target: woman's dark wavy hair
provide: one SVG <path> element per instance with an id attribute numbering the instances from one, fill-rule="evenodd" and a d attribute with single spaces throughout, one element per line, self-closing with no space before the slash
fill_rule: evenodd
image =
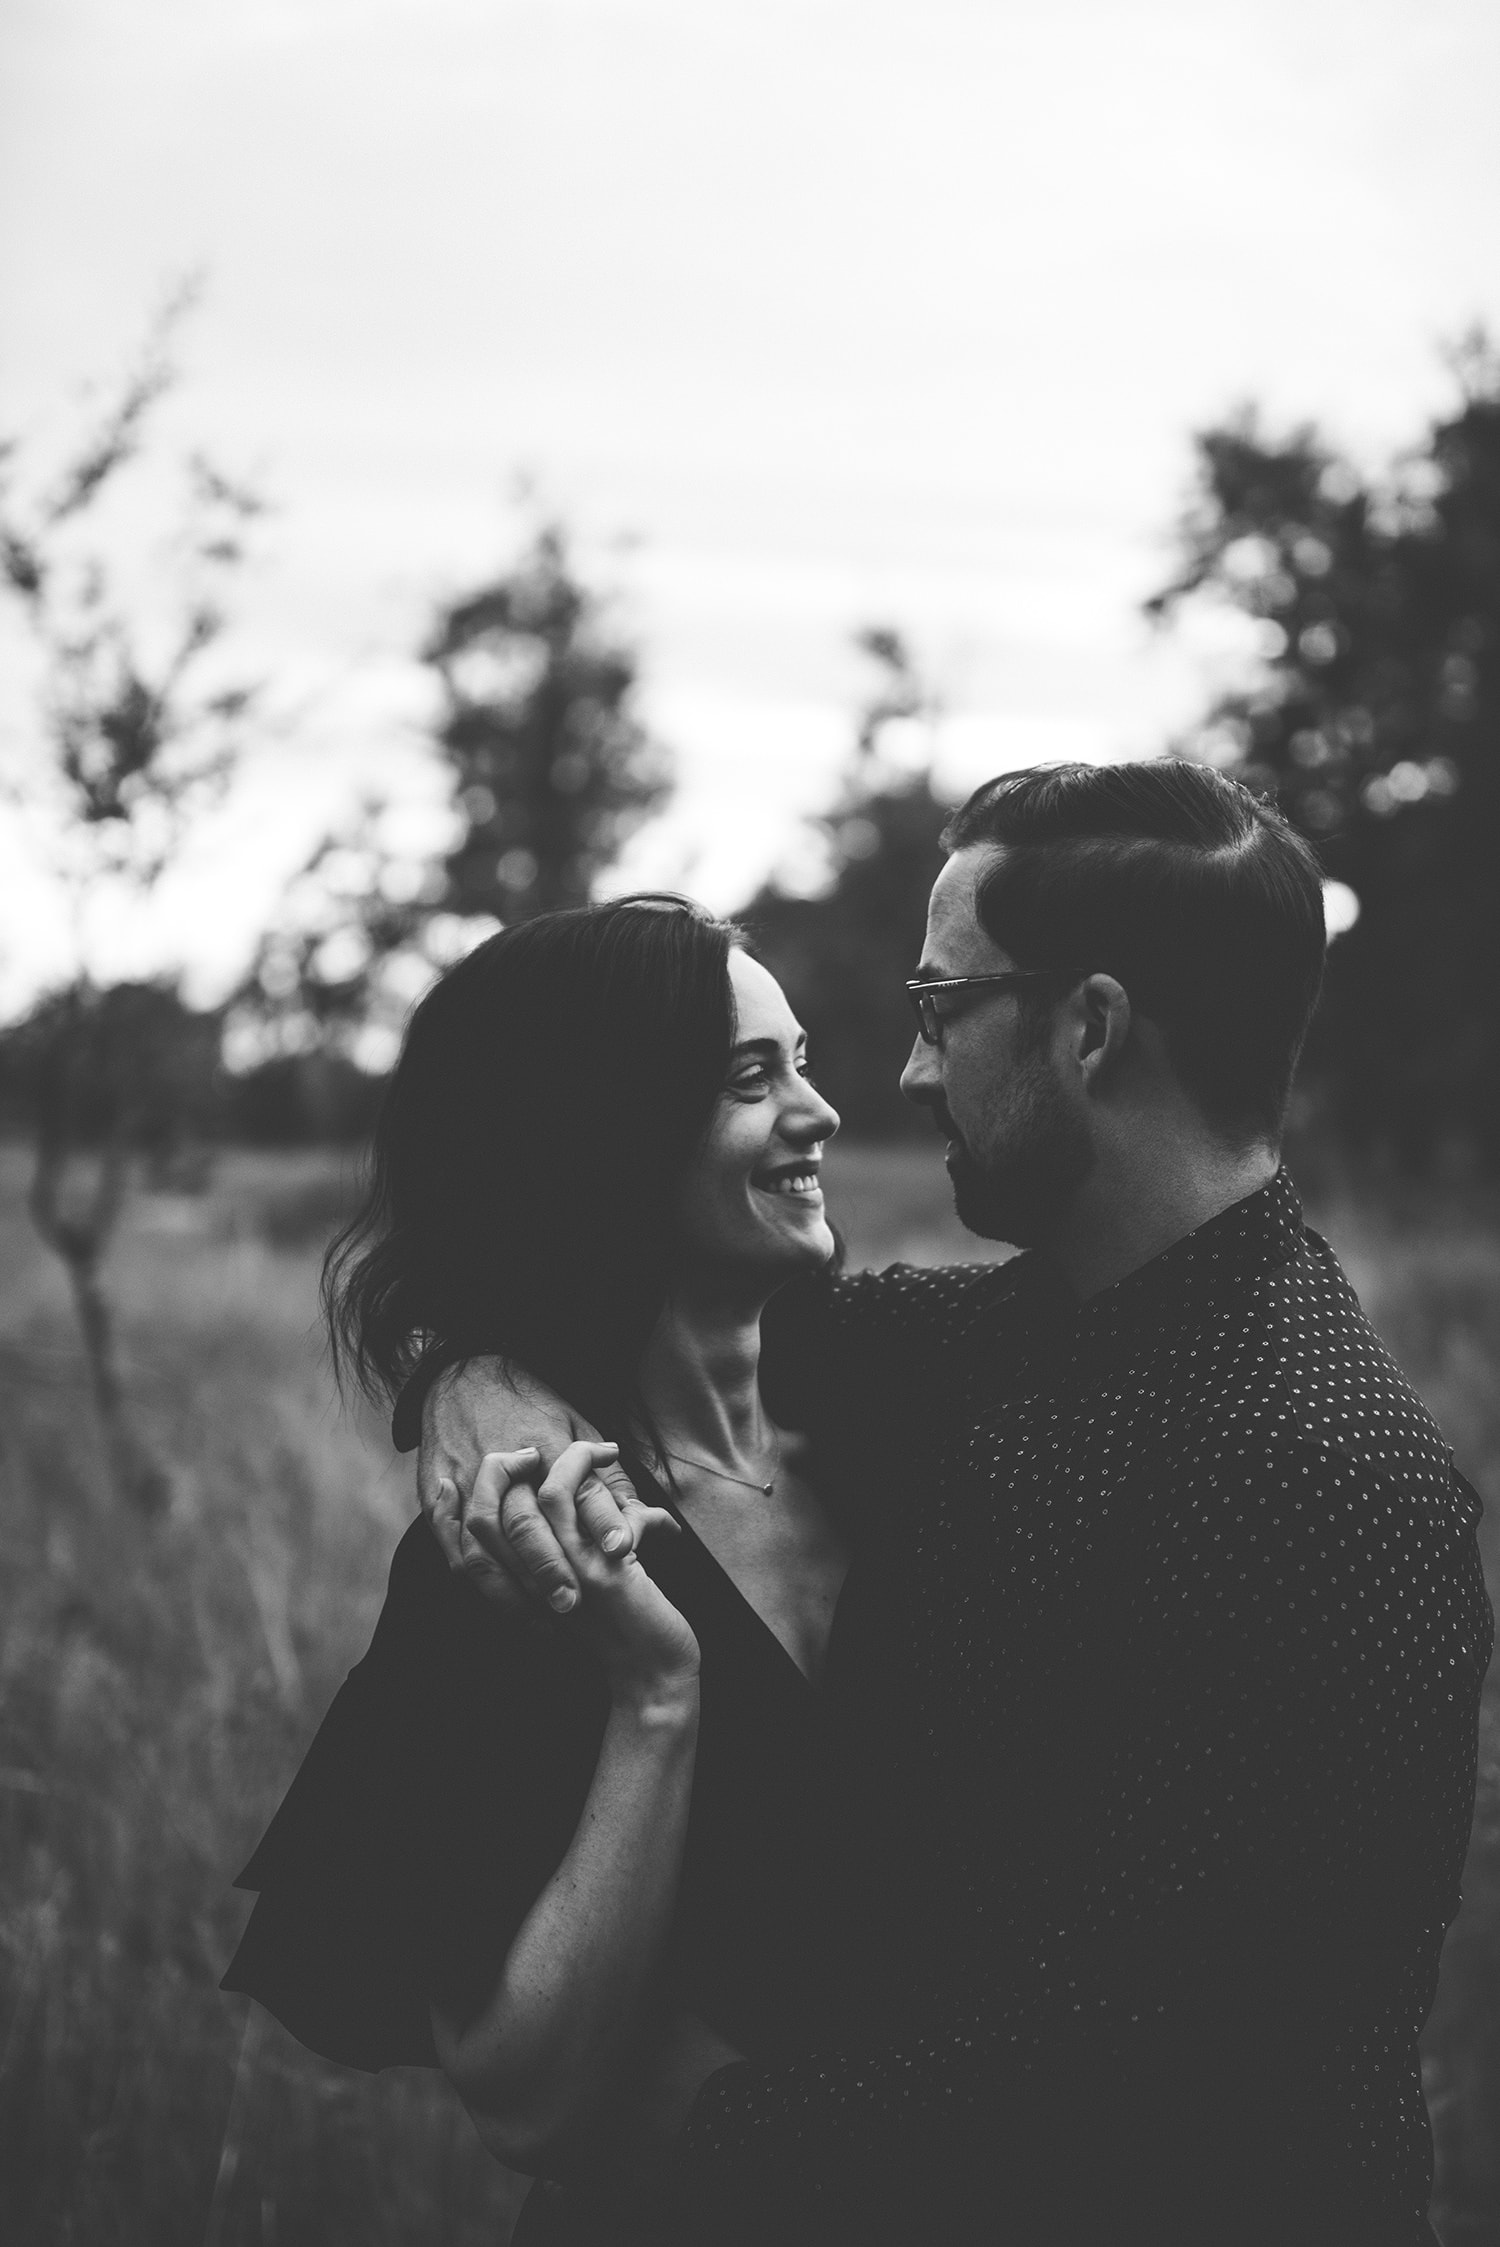
<path id="1" fill-rule="evenodd" d="M 1279 1135 L 1295 1064 L 1319 991 L 1327 942 L 1320 873 L 1312 848 L 1277 812 L 1236 781 L 1188 760 L 1164 759 L 1121 765 L 1036 767 L 984 783 L 953 815 L 943 838 L 950 851 L 983 844 L 1002 845 L 1005 855 L 980 885 L 975 905 L 983 927 L 1020 967 L 1050 969 L 1069 981 L 1100 971 L 1116 978 L 1141 1014 L 1159 1023 L 1176 1073 L 1209 1120 L 1229 1134 Z"/>
<path id="2" fill-rule="evenodd" d="M 676 1195 L 727 1081 L 735 1029 L 729 957 L 741 934 L 681 898 L 648 895 L 539 916 L 494 935 L 444 975 L 414 1010 L 374 1129 L 366 1200 L 326 1255 L 321 1294 L 336 1372 L 376 1400 L 392 1397 L 423 1360 L 498 1353 L 540 1375 L 602 1428 L 623 1431 L 639 1419 L 638 1376 L 644 1349 L 668 1297 Z"/>

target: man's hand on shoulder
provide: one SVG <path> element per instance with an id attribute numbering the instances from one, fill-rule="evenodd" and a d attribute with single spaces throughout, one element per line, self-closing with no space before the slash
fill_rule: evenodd
<path id="1" fill-rule="evenodd" d="M 598 1432 L 542 1382 L 498 1358 L 485 1356 L 451 1367 L 437 1378 L 424 1399 L 417 1486 L 424 1514 L 452 1569 L 471 1578 L 496 1605 L 527 1606 L 541 1600 L 563 1613 L 578 1601 L 578 1582 L 541 1508 L 547 1479 L 563 1452 L 578 1440 L 600 1445 Z M 586 1534 L 612 1557 L 622 1557 L 634 1547 L 648 1515 L 618 1461 L 603 1457 L 577 1497 L 577 1517 Z M 507 1454 L 504 1496 L 493 1510 L 473 1503 L 475 1481 L 482 1460 L 490 1453 Z M 536 1454 L 529 1477 L 521 1454 Z"/>

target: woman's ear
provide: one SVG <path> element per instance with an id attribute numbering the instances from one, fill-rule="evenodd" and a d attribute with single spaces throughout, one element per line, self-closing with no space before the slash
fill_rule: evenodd
<path id="1" fill-rule="evenodd" d="M 1098 1089 L 1120 1064 L 1131 1032 L 1131 1006 L 1127 992 L 1114 978 L 1101 973 L 1088 976 L 1074 992 L 1076 1051 L 1077 1064 L 1092 1089 Z"/>

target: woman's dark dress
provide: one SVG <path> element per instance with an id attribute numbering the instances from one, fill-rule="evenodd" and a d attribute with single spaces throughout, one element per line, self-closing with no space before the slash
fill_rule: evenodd
<path id="1" fill-rule="evenodd" d="M 222 1987 L 256 1997 L 302 2041 L 333 2060 L 363 2068 L 435 2063 L 429 2001 L 471 1994 L 495 1977 L 520 1924 L 568 1849 L 591 1782 L 608 1708 L 602 1674 L 571 1618 L 497 1611 L 450 1571 L 424 1521 L 415 1522 L 395 1552 L 385 1604 L 369 1650 L 341 1688 L 282 1805 L 238 1883 L 260 1894 Z M 666 1995 L 757 2059 L 815 2044 L 822 2015 L 828 1873 L 838 1815 L 828 1711 L 837 1704 L 838 1620 L 816 1690 L 687 1525 L 646 1539 L 642 1563 L 698 1635 L 702 1659 L 700 1732 L 681 1886 L 666 1971 Z M 671 1505 L 632 1468 L 643 1498 Z"/>

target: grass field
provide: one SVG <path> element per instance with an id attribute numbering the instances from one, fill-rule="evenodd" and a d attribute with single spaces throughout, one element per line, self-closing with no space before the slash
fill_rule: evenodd
<path id="1" fill-rule="evenodd" d="M 392 1547 L 411 1510 L 410 1466 L 391 1463 L 382 1428 L 341 1415 L 331 1395 L 313 1319 L 317 1247 L 341 1199 L 331 1158 L 225 1156 L 207 1194 L 136 1198 L 113 1264 L 133 1396 L 175 1488 L 169 1517 L 149 1530 L 110 1504 L 63 1285 L 24 1222 L 20 1151 L 0 1149 L 0 1965 L 0 2236 L 15 2247 L 500 2247 L 521 2188 L 489 2163 L 443 2085 L 416 2071 L 371 2080 L 321 2065 L 216 1984 L 247 1907 L 229 1888 L 339 1679 L 367 1641 Z M 1494 1508 L 1485 1526 L 1492 1587 L 1500 1583 L 1500 1224 L 1430 1204 L 1396 1210 L 1344 1198 L 1319 1213 L 1375 1317 Z M 1451 1934 L 1427 2048 L 1445 2247 L 1500 2247 L 1500 1694 L 1491 1678 L 1480 1810 L 1463 1914 Z M 971 1255 L 933 1151 L 852 1149 L 830 1159 L 830 1198 L 856 1263 Z"/>

